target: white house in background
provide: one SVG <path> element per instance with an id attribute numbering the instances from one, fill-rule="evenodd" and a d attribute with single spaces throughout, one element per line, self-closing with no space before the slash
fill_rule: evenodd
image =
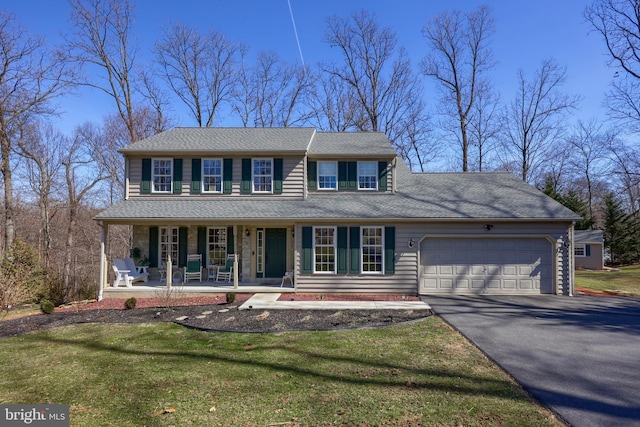
<path id="1" fill-rule="evenodd" d="M 175 128 L 120 149 L 125 159 L 125 199 L 95 216 L 105 232 L 114 224 L 132 225 L 134 244 L 149 258 L 151 278 L 157 277 L 157 269 L 170 255 L 180 267 L 186 264 L 187 254 L 201 253 L 205 264 L 223 265 L 229 253 L 237 256 L 240 283 L 279 283 L 285 272 L 292 272 L 295 292 L 309 292 L 433 294 L 573 294 L 573 225 L 579 216 L 510 173 L 412 173 L 396 153 L 385 134 L 374 132 L 318 132 L 313 128 Z M 101 289 L 108 286 L 106 250 L 102 249 Z"/>

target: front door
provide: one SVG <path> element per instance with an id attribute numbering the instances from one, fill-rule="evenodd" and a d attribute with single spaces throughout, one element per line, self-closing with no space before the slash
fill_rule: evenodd
<path id="1" fill-rule="evenodd" d="M 265 238 L 265 277 L 270 278 L 279 278 L 283 276 L 286 270 L 286 255 L 287 249 L 286 228 L 267 228 Z"/>

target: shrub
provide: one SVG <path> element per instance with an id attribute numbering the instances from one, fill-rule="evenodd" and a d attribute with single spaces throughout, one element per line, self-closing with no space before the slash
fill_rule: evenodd
<path id="1" fill-rule="evenodd" d="M 55 306 L 51 301 L 45 299 L 41 301 L 40 306 L 41 311 L 46 314 L 50 314 L 54 312 Z"/>
<path id="2" fill-rule="evenodd" d="M 131 297 L 126 300 L 124 304 L 126 310 L 127 309 L 133 309 L 135 308 L 137 304 L 137 300 L 135 297 Z"/>
<path id="3" fill-rule="evenodd" d="M 226 295 L 226 302 L 230 304 L 235 302 L 236 298 L 236 294 L 233 292 L 227 292 Z"/>

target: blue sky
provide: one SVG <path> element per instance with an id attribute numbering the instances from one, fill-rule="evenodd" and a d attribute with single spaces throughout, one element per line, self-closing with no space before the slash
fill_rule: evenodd
<path id="1" fill-rule="evenodd" d="M 504 101 L 512 100 L 516 89 L 516 72 L 521 68 L 532 74 L 544 59 L 552 57 L 567 68 L 566 92 L 582 96 L 581 111 L 575 114 L 575 119 L 603 118 L 605 113 L 601 106 L 604 94 L 614 72 L 607 68 L 603 43 L 584 20 L 583 11 L 588 2 L 575 0 L 538 0 L 534 2 L 515 0 L 366 0 L 290 0 L 305 64 L 310 65 L 335 58 L 336 53 L 324 42 L 325 18 L 332 15 L 347 16 L 351 11 L 365 9 L 376 13 L 379 24 L 393 28 L 398 35 L 399 43 L 407 49 L 416 67 L 429 50 L 420 30 L 427 21 L 443 11 L 452 9 L 471 10 L 483 4 L 491 8 L 496 24 L 496 32 L 492 45 L 498 64 L 493 73 L 493 79 Z M 203 31 L 214 28 L 249 46 L 253 55 L 262 50 L 272 50 L 288 61 L 300 61 L 287 0 L 136 0 L 135 38 L 139 47 L 139 60 L 148 59 L 154 43 L 160 39 L 163 28 L 177 21 L 196 26 Z M 1 7 L 6 11 L 14 12 L 18 21 L 30 32 L 43 35 L 54 44 L 68 27 L 69 6 L 65 0 L 3 0 Z M 114 105 L 97 92 L 82 91 L 81 95 L 62 101 L 60 106 L 67 112 L 61 117 L 62 129 L 70 129 L 87 120 L 101 122 L 102 116 L 115 110 Z M 431 105 L 435 100 L 435 94 L 427 79 L 425 86 L 425 98 Z M 184 117 L 180 124 L 187 126 L 195 124 Z M 231 121 L 221 125 L 236 125 Z"/>

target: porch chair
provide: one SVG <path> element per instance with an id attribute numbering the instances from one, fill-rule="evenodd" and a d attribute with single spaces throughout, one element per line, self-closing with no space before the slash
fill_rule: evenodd
<path id="1" fill-rule="evenodd" d="M 134 273 L 134 276 L 138 276 L 142 277 L 144 282 L 148 282 L 148 266 L 136 266 L 134 261 L 131 257 L 127 257 L 123 259 L 123 260 L 127 269 Z"/>
<path id="2" fill-rule="evenodd" d="M 291 285 L 293 288 L 293 272 L 291 271 L 287 271 L 282 278 L 280 287 L 283 287 L 286 281 L 287 282 L 288 281 Z"/>
<path id="3" fill-rule="evenodd" d="M 233 279 L 233 268 L 235 256 L 233 255 L 228 255 L 224 268 L 219 268 L 217 274 L 216 281 L 219 281 L 223 280 L 229 282 Z"/>
<path id="4" fill-rule="evenodd" d="M 132 287 L 132 284 L 137 281 L 143 281 L 148 278 L 148 274 L 141 274 L 137 273 L 135 269 L 131 271 L 127 266 L 124 260 L 116 258 L 113 261 L 113 268 L 115 275 L 115 279 L 113 285 L 115 287 L 122 285 L 128 287 Z"/>
<path id="5" fill-rule="evenodd" d="M 187 265 L 184 269 L 184 283 L 186 283 L 190 280 L 198 279 L 202 283 L 202 254 L 189 254 L 187 258 Z"/>

